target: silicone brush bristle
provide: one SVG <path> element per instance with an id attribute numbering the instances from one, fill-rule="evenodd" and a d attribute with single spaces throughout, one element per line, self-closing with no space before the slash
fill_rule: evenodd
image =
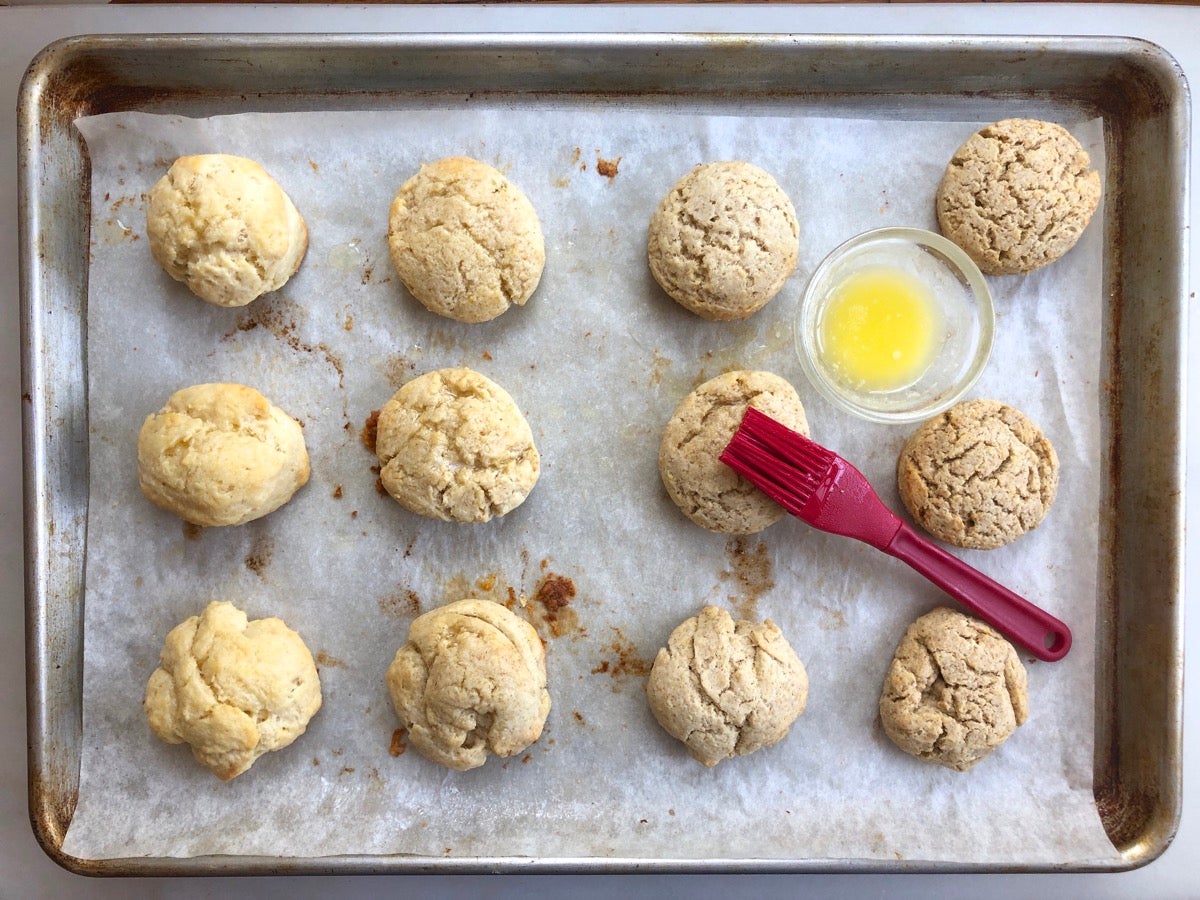
<path id="1" fill-rule="evenodd" d="M 833 452 L 795 432 L 750 406 L 746 411 L 741 424 L 719 459 L 752 482 L 793 515 L 800 516 L 801 511 L 827 476 L 837 457 Z"/>

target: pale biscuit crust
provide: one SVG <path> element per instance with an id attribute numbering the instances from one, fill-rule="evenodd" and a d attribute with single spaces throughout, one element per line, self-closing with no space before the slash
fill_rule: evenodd
<path id="1" fill-rule="evenodd" d="M 748 406 L 752 406 L 807 437 L 809 428 L 802 402 L 791 384 L 770 372 L 741 370 L 727 373 L 708 380 L 684 398 L 665 427 L 659 449 L 659 474 L 670 497 L 685 515 L 702 528 L 728 534 L 749 534 L 759 532 L 783 517 L 784 509 L 718 459 L 737 429 Z"/>
<path id="2" fill-rule="evenodd" d="M 246 614 L 227 602 L 212 602 L 199 617 L 193 615 L 168 633 L 160 657 L 160 666 L 150 675 L 143 706 L 152 732 L 168 743 L 189 743 L 196 760 L 226 782 L 244 772 L 264 753 L 286 747 L 299 737 L 321 705 L 321 685 L 313 658 L 300 636 L 275 617 L 247 621 Z"/>
<path id="3" fill-rule="evenodd" d="M 256 161 L 236 156 L 210 154 L 178 158 L 150 191 L 147 210 L 147 230 L 152 256 L 175 280 L 185 282 L 191 291 L 209 303 L 227 307 L 244 306 L 263 294 L 280 289 L 299 267 L 307 249 L 307 226 L 288 195 Z"/>
<path id="4" fill-rule="evenodd" d="M 381 466 L 381 482 L 390 495 L 409 511 L 442 520 L 479 524 L 511 511 L 524 501 L 537 481 L 541 464 L 530 427 L 510 395 L 496 383 L 467 367 L 431 371 L 405 384 L 383 407 L 378 418 L 376 450 Z"/>
<path id="5" fill-rule="evenodd" d="M 139 433 L 137 450 L 139 482 L 146 499 L 194 524 L 204 526 L 238 525 L 266 515 L 286 503 L 309 479 L 310 465 L 300 424 L 252 388 L 237 384 L 199 384 L 173 393 L 163 408 L 147 417 Z"/>
<path id="6" fill-rule="evenodd" d="M 519 753 L 539 738 L 551 707 L 542 643 L 529 623 L 493 601 L 466 598 L 421 615 L 410 626 L 407 642 L 400 648 L 387 671 L 386 681 L 396 714 L 408 732 L 412 746 L 430 760 L 457 771 L 483 766 L 490 753 L 504 757 Z"/>
<path id="7" fill-rule="evenodd" d="M 917 523 L 935 537 L 959 547 L 974 549 L 997 549 L 1038 526 L 1047 514 L 1057 494 L 1059 462 L 1054 448 L 1035 423 L 1019 411 L 994 400 L 966 400 L 920 426 L 903 448 L 896 464 L 900 498 Z"/>
<path id="8" fill-rule="evenodd" d="M 682 178 L 661 201 L 650 221 L 648 235 L 648 261 L 653 276 L 666 293 L 691 312 L 710 320 L 744 319 L 760 309 L 776 295 L 797 264 L 799 228 L 793 204 L 771 175 L 748 162 L 732 161 L 699 165 Z"/>
<path id="9" fill-rule="evenodd" d="M 901 639 L 883 685 L 879 708 L 881 721 L 886 734 L 899 748 L 912 755 L 963 772 L 990 754 L 1028 718 L 1026 671 L 1012 645 L 986 624 L 950 609 L 938 608 L 914 621 Z"/>
<path id="10" fill-rule="evenodd" d="M 1008 119 L 989 125 L 972 135 L 953 155 L 936 192 L 936 213 L 942 233 L 968 253 L 984 273 L 996 275 L 1026 273 L 1058 259 L 1075 245 L 1098 206 L 1101 193 L 1100 173 L 1091 169 L 1089 155 L 1067 130 L 1056 124 L 1032 119 Z"/>
<path id="11" fill-rule="evenodd" d="M 513 305 L 524 305 L 537 288 L 545 262 L 544 238 L 534 207 L 521 191 L 493 167 L 468 157 L 449 157 L 424 166 L 400 188 L 390 208 L 388 238 L 391 258 L 399 277 L 410 293 L 430 311 L 462 322 L 475 323 L 494 319 Z"/>
<path id="12" fill-rule="evenodd" d="M 691 756 L 710 768 L 723 760 L 750 753 L 780 741 L 807 706 L 808 678 L 803 664 L 774 622 L 734 621 L 726 611 L 710 605 L 682 623 L 670 634 L 667 647 L 659 649 L 646 686 L 649 705 L 657 721 L 667 732 L 685 744 Z"/>

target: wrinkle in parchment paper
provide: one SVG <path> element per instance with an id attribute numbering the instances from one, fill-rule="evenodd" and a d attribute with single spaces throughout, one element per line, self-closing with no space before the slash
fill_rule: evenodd
<path id="1" fill-rule="evenodd" d="M 893 748 L 877 724 L 878 693 L 895 645 L 911 619 L 948 600 L 910 571 L 864 546 L 786 520 L 755 536 L 732 539 L 698 530 L 671 505 L 657 478 L 659 433 L 681 398 L 699 382 L 729 368 L 769 368 L 797 385 L 815 436 L 859 465 L 895 510 L 894 460 L 909 430 L 858 422 L 826 405 L 804 380 L 792 348 L 791 319 L 806 277 L 833 246 L 867 228 L 901 224 L 933 227 L 933 194 L 946 159 L 981 122 L 870 121 L 793 115 L 779 105 L 691 111 L 630 104 L 580 105 L 475 99 L 388 112 L 237 115 L 203 120 L 125 113 L 79 121 L 92 161 L 93 242 L 88 302 L 89 415 L 92 432 L 85 627 L 84 742 L 79 802 L 63 851 L 87 859 L 119 856 L 405 854 L 433 857 L 579 857 L 941 860 L 1045 865 L 1114 857 L 1091 800 L 1094 621 L 1100 491 L 1101 224 L 1097 220 L 1066 259 L 1026 277 L 990 279 L 998 312 L 995 354 L 975 392 L 1018 406 L 1044 428 L 1062 459 L 1060 496 L 1043 526 L 1004 549 L 962 557 L 1065 619 L 1076 633 L 1074 650 L 1061 664 L 1029 663 L 1030 719 L 999 751 L 965 775 L 919 762 Z M 279 615 L 303 636 L 319 662 L 325 703 L 303 737 L 227 785 L 200 768 L 185 749 L 152 738 L 140 702 L 166 631 L 213 599 L 231 599 L 254 616 Z M 447 772 L 408 751 L 384 691 L 384 672 L 415 614 L 468 594 L 499 599 L 531 618 L 546 642 L 553 707 L 545 733 L 525 754 L 464 773 Z M 381 494 L 360 433 L 368 417 L 409 377 L 444 365 L 470 365 L 506 387 L 531 422 L 545 468 L 527 503 L 503 518 L 474 528 L 418 519 Z M 396 282 L 386 251 L 387 208 L 397 187 L 425 161 L 464 153 L 498 166 L 532 199 L 547 238 L 547 269 L 530 304 L 483 325 L 462 325 L 428 314 Z M 185 384 L 222 380 L 251 384 L 304 423 L 313 480 L 281 511 L 237 529 L 190 529 L 145 501 L 137 488 L 134 449 L 141 420 Z M 764 310 L 742 323 L 707 323 L 681 310 L 654 285 L 645 262 L 645 226 L 660 197 L 695 163 L 745 159 L 770 171 L 795 203 L 802 230 L 799 269 Z M 307 219 L 311 244 L 301 269 L 282 290 L 240 310 L 204 305 L 154 265 L 144 239 L 144 194 L 177 155 L 203 151 L 249 155 L 275 175 Z M 808 709 L 781 744 L 706 770 L 654 724 L 642 688 L 651 659 L 677 623 L 708 602 L 779 624 L 811 677 Z M 1061 119 L 1084 143 L 1103 172 L 1102 124 Z"/>

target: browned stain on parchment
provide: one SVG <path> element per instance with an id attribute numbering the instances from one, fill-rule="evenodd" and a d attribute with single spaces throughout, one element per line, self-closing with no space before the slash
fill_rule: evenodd
<path id="1" fill-rule="evenodd" d="M 416 362 L 409 359 L 403 354 L 397 353 L 390 355 L 384 365 L 383 373 L 388 383 L 396 390 L 409 380 L 411 374 L 416 368 Z"/>
<path id="2" fill-rule="evenodd" d="M 602 649 L 604 655 L 598 665 L 591 670 L 591 674 L 607 674 L 613 678 L 612 690 L 619 693 L 628 677 L 647 677 L 650 671 L 652 663 L 641 656 L 636 647 L 626 637 L 620 628 L 613 626 L 615 637 L 613 641 Z"/>
<path id="3" fill-rule="evenodd" d="M 301 309 L 293 302 L 282 297 L 260 298 L 236 321 L 234 329 L 224 334 L 222 340 L 230 340 L 236 333 L 262 328 L 294 351 L 318 356 L 333 368 L 337 375 L 339 387 L 344 387 L 344 371 L 341 361 L 326 343 L 309 344 L 301 340 L 296 333 L 297 327 L 296 318 Z"/>
<path id="4" fill-rule="evenodd" d="M 398 728 L 393 731 L 389 746 L 389 754 L 393 757 L 399 757 L 406 751 L 407 745 L 405 741 L 406 731 L 404 728 Z"/>
<path id="5" fill-rule="evenodd" d="M 422 601 L 416 592 L 410 589 L 399 589 L 382 597 L 378 601 L 378 607 L 381 613 L 390 617 L 401 618 L 420 614 L 422 607 Z"/>
<path id="6" fill-rule="evenodd" d="M 260 578 L 265 579 L 267 570 L 272 560 L 274 549 L 274 539 L 266 535 L 258 535 L 252 542 L 250 550 L 244 558 L 244 563 L 247 568 L 252 571 Z"/>
<path id="7" fill-rule="evenodd" d="M 371 411 L 365 421 L 359 435 L 364 446 L 371 454 L 375 454 L 376 450 L 378 431 L 378 422 L 380 410 L 376 409 Z"/>
<path id="8" fill-rule="evenodd" d="M 531 602 L 527 608 L 527 616 L 545 640 L 546 635 L 557 638 L 569 635 L 574 639 L 586 636 L 586 629 L 580 624 L 576 610 L 570 606 L 577 593 L 576 585 L 571 578 L 546 570 L 548 560 L 543 560 L 541 567 L 545 573 L 538 580 Z"/>
<path id="9" fill-rule="evenodd" d="M 650 371 L 649 385 L 654 386 L 660 385 L 667 370 L 672 364 L 672 359 L 665 357 L 658 349 L 654 349 Z"/>
<path id="10" fill-rule="evenodd" d="M 501 573 L 493 572 L 474 578 L 462 573 L 456 573 L 447 578 L 443 586 L 443 604 L 469 598 L 489 600 L 502 604 L 511 610 L 519 605 L 524 606 L 527 600 L 523 593 L 519 594 L 517 590 Z"/>
<path id="11" fill-rule="evenodd" d="M 597 159 L 596 169 L 598 174 L 609 179 L 611 181 L 616 177 L 619 171 L 619 165 L 623 157 L 618 155 L 615 159 L 606 159 L 598 156 Z"/>
<path id="12" fill-rule="evenodd" d="M 822 604 L 819 606 L 820 612 L 818 619 L 818 627 L 824 631 L 838 630 L 847 627 L 847 622 L 845 616 L 841 611 L 829 606 Z"/>
<path id="13" fill-rule="evenodd" d="M 747 538 L 739 536 L 729 540 L 726 545 L 726 556 L 727 568 L 718 573 L 719 580 L 732 583 L 735 593 L 728 595 L 728 600 L 738 618 L 749 620 L 758 620 L 757 603 L 760 597 L 775 586 L 772 563 L 767 545 L 759 540 L 752 548 Z"/>

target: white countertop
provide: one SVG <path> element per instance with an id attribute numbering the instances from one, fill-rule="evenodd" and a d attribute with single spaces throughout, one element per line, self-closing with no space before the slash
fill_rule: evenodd
<path id="1" fill-rule="evenodd" d="M 0 611 L 7 626 L 0 634 L 0 682 L 10 686 L 0 697 L 0 898 L 169 896 L 176 897 L 362 897 L 402 891 L 417 896 L 522 896 L 534 890 L 580 897 L 610 897 L 617 891 L 653 896 L 835 896 L 992 897 L 1061 895 L 1068 897 L 1200 897 L 1192 855 L 1200 853 L 1200 687 L 1195 664 L 1185 674 L 1184 814 L 1175 841 L 1157 861 L 1129 873 L 1049 875 L 546 876 L 425 876 L 95 880 L 69 874 L 50 861 L 36 844 L 28 820 L 26 776 L 21 508 L 20 362 L 17 271 L 15 110 L 19 80 L 31 56 L 51 41 L 71 34 L 135 32 L 675 31 L 1120 35 L 1142 37 L 1162 46 L 1179 60 L 1195 92 L 1200 78 L 1200 7 L 999 4 L 858 6 L 725 6 L 537 7 L 532 5 L 511 6 L 378 7 L 104 6 L 0 7 L 0 102 L 8 112 L 0 121 L 0 271 L 7 273 L 0 285 Z M 1200 119 L 1193 111 L 1190 222 L 1200 221 L 1200 192 L 1195 188 L 1200 141 Z M 1192 365 L 1188 375 L 1190 437 L 1200 436 L 1200 365 Z M 1186 626 L 1186 646 L 1200 652 L 1200 617 L 1192 614 Z M 1189 483 L 1200 470 L 1200 442 L 1189 440 L 1187 450 Z M 1188 570 L 1187 597 L 1197 596 L 1200 566 Z M 1200 523 L 1200 501 L 1187 495 L 1187 520 Z M 1190 259 L 1200 261 L 1200 241 L 1189 227 Z M 1200 322 L 1191 317 L 1188 344 L 1196 347 Z M 1198 266 L 1193 262 L 1188 295 L 1194 306 Z M 1198 529 L 1188 540 L 1188 551 L 1196 550 Z"/>

